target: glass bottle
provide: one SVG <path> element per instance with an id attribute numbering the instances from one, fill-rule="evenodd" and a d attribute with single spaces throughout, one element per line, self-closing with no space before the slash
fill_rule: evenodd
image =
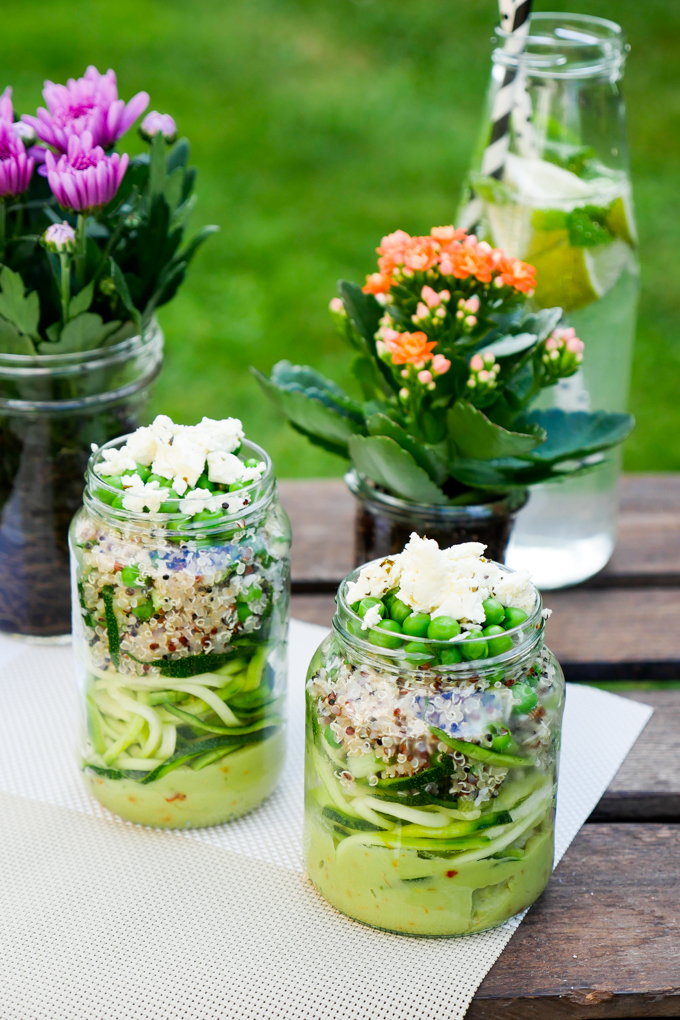
<path id="1" fill-rule="evenodd" d="M 559 664 L 543 643 L 544 623 L 540 594 L 526 620 L 502 634 L 499 645 L 468 653 L 470 661 L 453 651 L 451 644 L 418 637 L 404 649 L 372 645 L 346 598 L 347 585 L 359 576 L 356 569 L 340 584 L 332 630 L 312 658 L 307 683 L 305 851 L 308 874 L 322 895 L 341 912 L 376 928 L 422 936 L 458 935 L 491 928 L 535 902 L 550 878 L 554 851 L 554 812 L 565 682 Z M 493 657 L 472 658 L 487 651 Z"/>
<path id="2" fill-rule="evenodd" d="M 533 13 L 526 51 L 517 57 L 500 46 L 494 52 L 489 103 L 508 69 L 518 69 L 507 157 L 500 180 L 479 172 L 490 129 L 484 128 L 459 220 L 495 245 L 534 265 L 538 282 L 532 301 L 536 307 L 562 306 L 566 322 L 586 344 L 582 370 L 543 395 L 538 406 L 554 406 L 570 411 L 625 410 L 628 396 L 639 286 L 636 233 L 630 187 L 625 107 L 620 84 L 628 48 L 623 31 L 615 23 L 587 15 Z M 528 504 L 518 516 L 505 561 L 513 567 L 529 569 L 539 588 L 548 589 L 580 582 L 604 567 L 615 547 L 619 454 L 614 452 L 593 459 L 590 473 L 555 484 L 534 486 Z M 498 28 L 496 35 L 502 44 L 506 34 Z"/>
<path id="3" fill-rule="evenodd" d="M 271 460 L 263 449 L 244 440 L 240 455 L 266 462 L 263 477 L 238 490 L 238 510 L 223 504 L 224 515 L 207 526 L 180 514 L 180 507 L 159 514 L 135 513 L 110 505 L 120 493 L 94 473 L 103 450 L 126 442 L 123 437 L 107 444 L 90 457 L 83 505 L 70 528 L 75 667 L 83 714 L 81 765 L 88 789 L 106 808 L 132 821 L 165 828 L 210 826 L 235 818 L 257 807 L 274 789 L 286 755 L 283 710 L 287 675 L 286 644 L 289 611 L 290 523 L 278 500 Z"/>

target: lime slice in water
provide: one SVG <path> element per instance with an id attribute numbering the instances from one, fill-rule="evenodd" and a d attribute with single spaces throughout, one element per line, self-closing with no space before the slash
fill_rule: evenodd
<path id="1" fill-rule="evenodd" d="M 606 223 L 609 230 L 616 236 L 632 246 L 637 246 L 637 235 L 630 197 L 627 193 L 624 197 L 618 197 L 613 203 L 607 217 Z"/>
<path id="2" fill-rule="evenodd" d="M 566 311 L 580 309 L 600 298 L 614 286 L 625 266 L 632 264 L 630 248 L 624 241 L 617 239 L 608 244 L 589 248 L 570 246 L 568 231 L 536 231 L 526 260 L 535 266 L 537 283 L 533 301 L 540 307 L 562 306 Z"/>

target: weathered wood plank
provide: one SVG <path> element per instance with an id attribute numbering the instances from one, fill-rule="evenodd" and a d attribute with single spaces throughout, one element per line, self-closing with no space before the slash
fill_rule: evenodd
<path id="1" fill-rule="evenodd" d="M 626 575 L 680 574 L 680 474 L 625 474 L 621 480 L 621 507 L 619 521 L 619 541 L 611 561 L 603 573 L 613 581 Z M 341 479 L 319 479 L 315 480 L 285 480 L 280 483 L 281 499 L 291 518 L 295 537 L 293 552 L 293 578 L 298 579 L 341 579 L 353 566 L 353 527 L 354 501 Z"/>
<path id="2" fill-rule="evenodd" d="M 680 944 L 677 928 L 680 905 L 680 826 L 656 825 L 585 825 L 556 870 L 545 893 L 534 906 L 478 990 L 467 1016 L 471 1020 L 561 1020 L 567 1018 L 663 1017 L 680 1015 Z"/>
<path id="3" fill-rule="evenodd" d="M 631 750 L 591 817 L 590 821 L 680 821 L 680 690 L 623 692 L 623 696 L 653 706 L 654 713 Z"/>

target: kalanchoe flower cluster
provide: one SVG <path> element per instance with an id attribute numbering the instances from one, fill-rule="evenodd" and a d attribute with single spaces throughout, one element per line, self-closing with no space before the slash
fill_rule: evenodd
<path id="1" fill-rule="evenodd" d="M 531 409 L 541 390 L 577 369 L 584 347 L 571 328 L 560 328 L 561 308 L 533 310 L 527 303 L 536 285 L 535 268 L 455 227 L 442 225 L 419 237 L 398 229 L 384 237 L 377 250 L 379 272 L 370 275 L 364 287 L 342 280 L 329 307 L 336 325 L 356 353 L 351 368 L 357 383 L 357 395 L 352 396 L 311 368 L 280 361 L 267 379 L 253 369 L 268 396 L 273 397 L 298 431 L 323 447 L 351 460 L 362 485 L 372 485 L 403 500 L 434 505 L 483 503 L 532 484 L 563 477 L 562 462 L 573 461 L 619 443 L 633 426 L 630 416 L 600 412 L 582 416 L 575 431 L 566 411 Z M 556 437 L 541 451 L 544 440 Z"/>
<path id="2" fill-rule="evenodd" d="M 445 227 L 433 227 L 429 236 L 412 237 L 400 229 L 383 238 L 378 251 L 379 272 L 370 274 L 363 289 L 365 293 L 388 296 L 394 287 L 420 273 L 432 279 L 439 277 L 451 278 L 452 285 L 456 280 L 492 285 L 496 288 L 508 287 L 531 297 L 536 284 L 534 267 L 506 254 L 460 229 Z"/>
<path id="3" fill-rule="evenodd" d="M 124 134 L 148 106 L 149 98 L 147 92 L 138 92 L 127 104 L 118 97 L 116 74 L 110 69 L 104 74 L 100 74 L 95 66 L 87 67 L 84 77 L 77 79 L 69 79 L 66 85 L 60 85 L 46 80 L 43 93 L 47 108 L 38 108 L 38 117 L 24 114 L 21 119 L 33 128 L 37 137 L 59 153 L 67 153 L 70 137 L 82 137 L 86 131 L 91 136 L 93 145 L 109 148 Z"/>
<path id="4" fill-rule="evenodd" d="M 481 407 L 490 402 L 489 397 L 493 397 L 493 392 L 496 388 L 501 366 L 495 359 L 493 352 L 489 351 L 483 354 L 475 354 L 470 361 L 470 376 L 467 382 L 468 398 L 475 406 Z"/>
<path id="5" fill-rule="evenodd" d="M 104 207 L 115 196 L 128 166 L 129 158 L 127 154 L 107 156 L 101 146 L 94 145 L 93 136 L 86 130 L 81 137 L 72 134 L 68 142 L 68 151 L 56 160 L 51 151 L 46 153 L 47 176 L 51 190 L 62 207 L 81 213 L 88 213 Z"/>
<path id="6" fill-rule="evenodd" d="M 573 327 L 566 328 L 555 328 L 544 344 L 544 350 L 541 358 L 546 374 L 555 380 L 567 377 L 574 374 L 583 360 L 584 343 L 577 336 Z"/>
<path id="7" fill-rule="evenodd" d="M 0 199 L 18 196 L 27 190 L 33 171 L 35 160 L 26 154 L 24 143 L 14 128 L 11 94 L 12 90 L 8 86 L 0 98 Z"/>

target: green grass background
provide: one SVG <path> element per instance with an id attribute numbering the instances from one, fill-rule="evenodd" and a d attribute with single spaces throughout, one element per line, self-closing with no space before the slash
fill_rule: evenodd
<path id="1" fill-rule="evenodd" d="M 143 88 L 151 93 L 151 108 L 174 114 L 181 132 L 190 137 L 199 174 L 199 203 L 191 226 L 217 222 L 222 232 L 204 247 L 178 297 L 160 315 L 167 337 L 167 360 L 152 405 L 188 424 L 203 415 L 242 417 L 249 435 L 271 450 L 281 476 L 339 474 L 343 463 L 297 437 L 264 399 L 246 369 L 253 364 L 266 371 L 279 357 L 310 363 L 346 385 L 347 353 L 331 326 L 326 306 L 339 276 L 360 280 L 372 268 L 379 237 L 399 226 L 415 234 L 452 219 L 476 134 L 489 70 L 490 38 L 498 10 L 493 0 L 66 0 L 4 0 L 0 85 L 13 84 L 16 108 L 31 112 L 39 102 L 43 78 L 59 81 L 82 74 L 87 63 L 116 70 L 124 99 Z M 643 287 L 631 405 L 639 424 L 626 449 L 626 466 L 633 470 L 680 470 L 680 401 L 677 396 L 680 364 L 678 263 L 680 170 L 680 4 L 674 0 L 534 0 L 536 10 L 572 10 L 609 17 L 623 24 L 633 45 L 625 80 L 643 268 Z M 134 152 L 141 144 L 133 134 L 124 144 Z"/>

